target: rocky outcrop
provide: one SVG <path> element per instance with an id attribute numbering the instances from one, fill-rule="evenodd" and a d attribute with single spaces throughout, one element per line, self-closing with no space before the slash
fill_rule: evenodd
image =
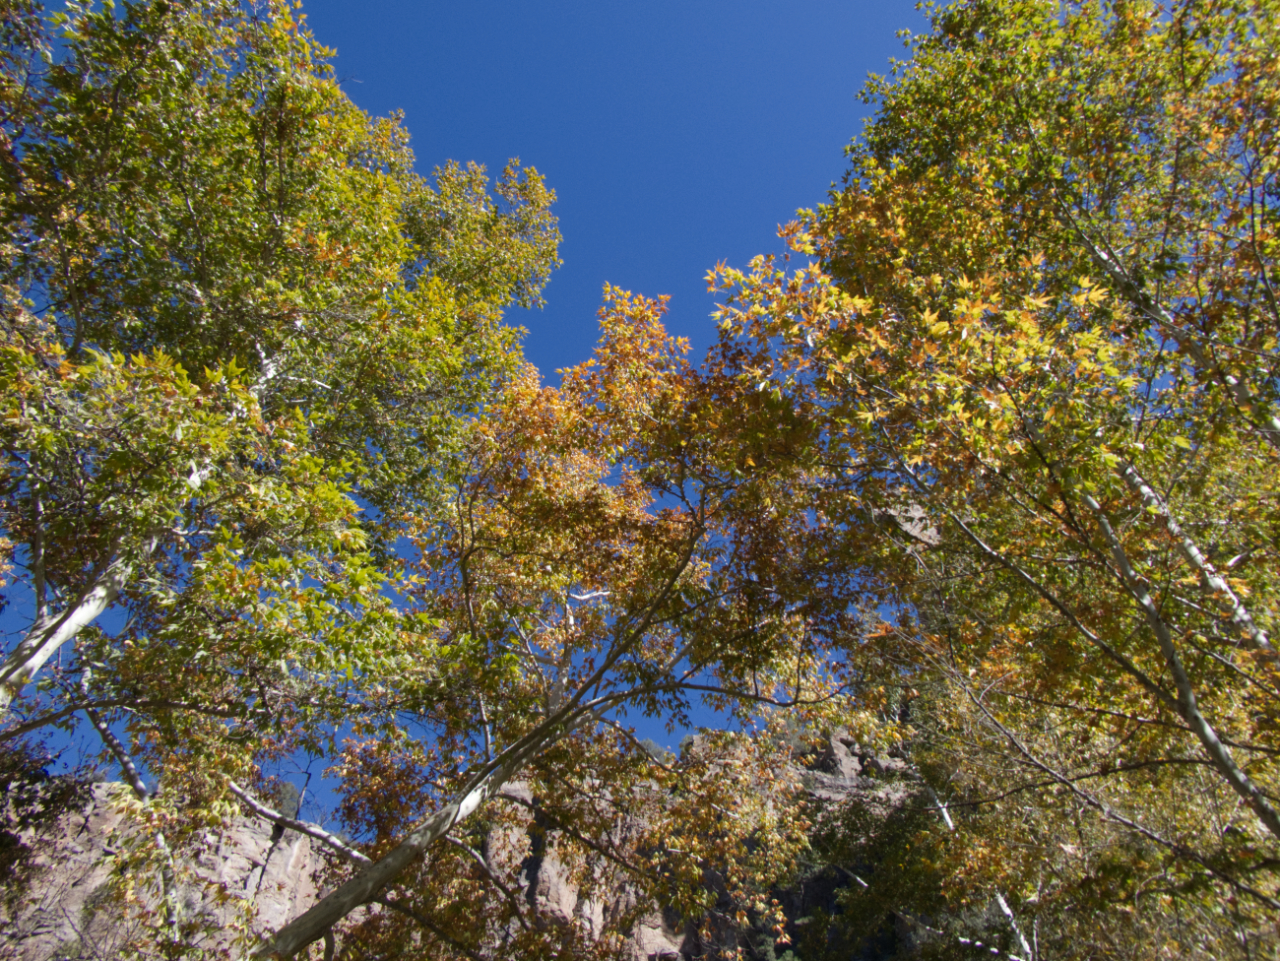
<path id="1" fill-rule="evenodd" d="M 152 882 L 129 878 L 121 851 L 140 839 L 124 811 L 122 785 L 94 784 L 86 803 L 25 838 L 30 847 L 23 893 L 0 907 L 0 961 L 73 961 L 109 958 L 121 952 L 140 933 L 145 915 L 163 910 Z M 203 833 L 191 847 L 199 853 L 177 863 L 175 892 L 187 936 L 206 948 L 229 950 L 244 917 L 254 916 L 254 929 L 277 928 L 306 910 L 318 897 L 317 877 L 323 864 L 310 838 L 256 818 L 237 817 Z M 488 840 L 489 856 L 520 865 L 521 894 L 532 914 L 550 924 L 575 924 L 595 937 L 620 918 L 636 915 L 636 893 L 623 884 L 590 894 L 581 893 L 545 838 L 553 829 L 533 818 L 527 835 L 495 836 Z M 819 822 L 840 816 L 849 804 L 886 813 L 905 802 L 913 789 L 902 760 L 863 751 L 851 737 L 839 732 L 803 758 L 801 776 Z M 714 930 L 709 944 L 699 926 L 666 910 L 653 910 L 631 925 L 625 951 L 636 961 L 663 961 L 704 956 L 710 948 L 741 945 L 749 956 L 771 957 L 773 935 L 736 929 Z M 836 913 L 839 892 L 856 878 L 845 868 L 821 866 L 774 895 L 784 907 L 793 937 L 815 912 Z"/>
<path id="2" fill-rule="evenodd" d="M 904 759 L 865 749 L 848 732 L 838 731 L 798 757 L 800 775 L 819 833 L 833 822 L 843 820 L 852 806 L 873 821 L 886 818 L 912 800 L 919 786 Z M 717 956 L 717 952 L 743 948 L 746 958 L 775 958 L 774 932 L 724 925 L 705 930 L 699 919 L 683 919 L 667 908 L 646 913 L 631 929 L 626 947 L 633 961 L 670 961 Z M 535 839 L 522 873 L 526 895 L 540 916 L 554 923 L 582 922 L 593 933 L 601 930 L 599 920 L 619 917 L 635 908 L 635 894 L 624 886 L 603 902 L 582 897 L 552 853 L 543 853 Z M 804 872 L 789 885 L 771 892 L 789 920 L 787 933 L 796 941 L 802 928 L 815 916 L 837 916 L 841 891 L 858 882 L 855 865 L 842 866 L 822 864 Z M 889 936 L 886 946 L 888 951 L 914 936 L 904 931 Z M 733 906 L 725 893 L 716 908 L 728 917 Z M 707 883 L 715 891 L 717 881 L 709 873 Z M 874 948 L 867 961 L 878 956 Z"/>
<path id="3" fill-rule="evenodd" d="M 49 830 L 22 838 L 30 849 L 18 892 L 0 913 L 0 959 L 19 961 L 65 961 L 112 958 L 126 948 L 139 932 L 146 914 L 161 910 L 158 893 L 145 879 L 131 877 L 123 852 L 139 840 L 124 808 L 124 785 L 94 784 L 83 809 L 66 812 Z M 307 908 L 317 898 L 313 875 L 318 867 L 309 838 L 258 820 L 237 818 L 205 836 L 202 854 L 177 864 L 175 897 L 187 935 L 206 948 L 229 948 L 237 925 L 252 905 L 257 927 L 281 925 Z"/>

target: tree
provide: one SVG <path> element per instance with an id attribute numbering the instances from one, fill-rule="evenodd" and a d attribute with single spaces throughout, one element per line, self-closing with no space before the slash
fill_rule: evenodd
<path id="1" fill-rule="evenodd" d="M 567 372 L 560 389 L 545 388 L 531 368 L 510 383 L 496 407 L 476 423 L 444 525 L 429 517 L 411 531 L 415 612 L 439 625 L 415 666 L 386 693 L 383 713 L 361 725 L 336 762 L 344 777 L 344 815 L 373 860 L 341 873 L 332 893 L 278 933 L 263 949 L 289 956 L 371 900 L 388 908 L 347 931 L 347 942 L 370 954 L 586 956 L 620 946 L 619 937 L 654 901 L 705 925 L 704 936 L 734 951 L 740 920 L 769 918 L 768 889 L 788 873 L 807 826 L 796 813 L 789 740 L 779 735 L 783 707 L 820 714 L 840 682 L 834 668 L 849 637 L 841 590 L 812 569 L 813 530 L 784 473 L 744 470 L 745 438 L 776 429 L 785 414 L 762 399 L 727 414 L 716 371 L 695 369 L 661 327 L 662 303 L 608 289 L 595 360 Z M 732 713 L 745 733 L 708 736 L 674 760 L 655 757 L 630 731 L 617 709 L 682 719 L 701 694 Z M 536 859 L 552 859 L 574 879 L 586 920 L 557 926 L 533 916 L 516 892 L 527 882 L 530 833 Z M 618 904 L 618 878 L 624 878 L 636 902 Z"/>
<path id="2" fill-rule="evenodd" d="M 1277 7 L 1267 2 L 1182 4 L 976 0 L 930 9 L 932 32 L 912 39 L 913 58 L 865 90 L 879 111 L 850 151 L 851 172 L 829 203 L 784 231 L 794 250 L 818 261 L 795 271 L 769 258 L 712 278 L 730 298 L 721 320 L 742 383 L 804 408 L 815 421 L 816 483 L 845 563 L 864 569 L 869 597 L 885 616 L 866 663 L 912 704 L 908 734 L 939 798 L 934 838 L 912 848 L 953 910 L 999 904 L 1008 916 L 1002 951 L 1060 957 L 1161 950 L 1250 956 L 1273 937 L 1278 839 L 1276 606 L 1277 164 L 1275 141 Z M 1085 929 L 1077 921 L 1111 898 L 1131 912 Z"/>
<path id="3" fill-rule="evenodd" d="M 67 57 L 39 72 L 46 51 L 28 36 L 25 60 L 14 56 L 9 88 L 22 91 L 11 113 L 6 392 L 9 402 L 6 528 L 25 549 L 37 622 L 3 668 L 6 704 L 51 653 L 129 589 L 138 605 L 167 607 L 216 546 L 303 569 L 295 548 L 332 555 L 338 569 L 363 565 L 348 490 L 380 518 L 360 525 L 382 552 L 395 533 L 388 519 L 395 504 L 428 496 L 434 458 L 449 448 L 458 412 L 473 410 L 511 362 L 511 334 L 500 329 L 496 309 L 514 296 L 530 301 L 554 260 L 556 234 L 541 179 L 509 168 L 499 189 L 506 211 L 488 199 L 478 170 L 445 169 L 435 190 L 412 173 L 406 137 L 395 120 L 372 122 L 351 105 L 328 76 L 318 49 L 282 7 L 249 14 L 232 4 L 126 4 L 121 12 L 75 8 L 62 19 Z M 483 282 L 454 276 L 485 257 L 494 261 Z M 33 22 L 35 9 L 19 3 L 14 11 Z M 297 468 L 313 480 L 286 477 Z"/>
<path id="4" fill-rule="evenodd" d="M 759 395 L 744 402 L 715 366 L 695 369 L 661 327 L 662 304 L 608 290 L 599 356 L 552 391 L 518 361 L 516 333 L 500 322 L 505 304 L 535 302 L 557 255 L 551 193 L 534 170 L 510 166 L 491 193 L 481 169 L 450 164 L 420 179 L 398 118 L 370 120 L 342 94 L 294 7 L 204 0 L 77 4 L 48 21 L 61 33 L 57 56 L 37 4 L 14 0 L 2 6 L 6 237 L 2 358 L 3 522 L 13 608 L 31 623 L 0 668 L 7 741 L 87 718 L 132 791 L 139 838 L 122 857 L 153 891 L 134 950 L 147 956 L 198 954 L 202 923 L 177 898 L 185 858 L 200 852 L 208 826 L 235 808 L 308 832 L 332 857 L 330 896 L 262 942 L 246 903 L 245 950 L 291 955 L 322 938 L 350 953 L 533 957 L 582 947 L 579 929 L 527 918 L 516 890 L 529 843 L 573 872 L 584 893 L 607 891 L 612 870 L 635 875 L 639 901 L 610 915 L 592 950 L 602 951 L 658 895 L 730 946 L 740 917 L 771 918 L 766 892 L 803 843 L 804 821 L 789 816 L 788 740 L 771 735 L 785 706 L 820 716 L 841 684 L 839 661 L 853 633 L 838 570 L 823 571 L 805 488 L 782 453 L 800 444 L 806 429 L 790 409 Z M 331 765 L 350 840 L 272 809 L 275 765 L 299 754 Z M 699 696 L 732 713 L 743 734 L 706 736 L 670 764 L 644 750 L 625 725 L 625 711 L 683 718 Z M 500 837 L 512 839 L 505 860 L 487 849 Z M 459 935 L 460 913 L 480 920 Z"/>

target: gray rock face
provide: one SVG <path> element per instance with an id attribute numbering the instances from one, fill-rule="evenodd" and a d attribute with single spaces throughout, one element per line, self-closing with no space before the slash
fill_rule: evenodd
<path id="1" fill-rule="evenodd" d="M 127 949 L 142 932 L 144 918 L 163 911 L 154 869 L 145 877 L 129 878 L 121 851 L 148 842 L 123 811 L 124 786 L 98 784 L 84 809 L 66 814 L 40 836 L 27 837 L 33 852 L 23 893 L 0 906 L 0 961 L 80 961 L 107 959 Z M 233 952 L 237 925 L 243 938 L 244 918 L 253 915 L 252 931 L 278 928 L 310 907 L 320 895 L 316 881 L 323 864 L 310 838 L 257 819 L 238 817 L 205 834 L 197 856 L 177 860 L 175 892 L 187 938 L 216 954 Z M 595 938 L 636 909 L 637 893 L 624 884 L 596 886 L 594 892 L 581 892 L 545 840 L 551 833 L 531 822 L 530 831 L 490 837 L 487 846 L 495 862 L 520 866 L 521 892 L 533 915 L 550 924 L 577 923 Z M 834 816 L 850 801 L 884 811 L 903 802 L 911 788 L 898 777 L 906 767 L 902 760 L 865 753 L 852 739 L 839 732 L 806 758 L 803 782 L 821 817 Z M 714 943 L 704 943 L 696 925 L 660 909 L 644 914 L 630 929 L 623 952 L 634 961 L 665 961 L 702 956 L 711 948 L 741 944 L 744 933 L 735 929 L 713 932 Z M 854 876 L 830 868 L 775 894 L 793 919 L 805 917 L 819 907 L 832 909 L 838 890 L 848 885 Z M 533 801 L 519 785 L 507 789 Z"/>
<path id="2" fill-rule="evenodd" d="M 153 878 L 130 877 L 120 854 L 140 840 L 122 807 L 124 785 L 96 784 L 84 809 L 61 817 L 55 829 L 41 837 L 26 837 L 34 852 L 28 867 L 30 875 L 16 899 L 0 911 L 0 959 L 19 961 L 72 961 L 76 959 L 108 959 L 126 949 L 141 932 L 143 917 L 162 908 Z M 251 905 L 256 911 L 257 927 L 282 925 L 307 908 L 317 897 L 312 875 L 318 867 L 308 838 L 289 831 L 274 839 L 272 826 L 256 820 L 238 819 L 207 835 L 205 852 L 193 861 L 178 859 L 175 896 L 183 921 L 203 948 L 230 949 L 236 925 Z"/>
<path id="3" fill-rule="evenodd" d="M 846 731 L 837 731 L 803 759 L 801 777 L 820 826 L 826 820 L 840 818 L 852 803 L 880 819 L 907 802 L 917 788 L 903 759 L 867 751 Z M 763 931 L 747 932 L 733 925 L 713 930 L 709 936 L 700 932 L 700 925 L 680 917 L 667 908 L 647 912 L 632 928 L 624 949 L 629 961 L 676 961 L 713 956 L 716 951 L 745 947 L 748 959 L 760 956 L 753 948 L 772 943 L 773 935 Z M 529 903 L 544 918 L 555 924 L 584 919 L 593 933 L 601 932 L 600 919 L 616 918 L 635 907 L 635 893 L 624 885 L 603 901 L 581 896 L 553 854 L 538 854 L 536 843 L 533 854 L 525 859 L 522 878 Z M 829 915 L 837 913 L 839 892 L 855 882 L 855 875 L 839 867 L 827 867 L 771 894 L 781 903 L 790 922 L 788 932 L 794 939 L 803 920 L 821 909 Z M 727 913 L 731 907 L 726 897 L 717 907 Z"/>
<path id="4" fill-rule="evenodd" d="M 575 920 L 583 924 L 594 938 L 602 934 L 608 924 L 636 907 L 636 892 L 625 886 L 617 888 L 607 898 L 582 896 L 554 854 L 549 854 L 527 866 L 524 876 L 526 896 L 537 917 L 553 924 L 566 924 Z M 658 910 L 644 916 L 632 927 L 624 947 L 624 955 L 634 961 L 683 958 L 692 952 L 692 943 L 688 926 L 669 912 Z"/>

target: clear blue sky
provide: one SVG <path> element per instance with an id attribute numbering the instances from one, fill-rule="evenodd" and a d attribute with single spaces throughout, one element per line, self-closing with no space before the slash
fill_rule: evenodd
<path id="1" fill-rule="evenodd" d="M 913 0 L 793 0 L 783 3 L 717 0 L 561 0 L 555 3 L 526 0 L 305 0 L 303 9 L 318 40 L 336 49 L 335 70 L 354 102 L 375 115 L 403 109 L 422 173 L 449 159 L 480 161 L 495 173 L 512 155 L 538 168 L 557 192 L 564 266 L 552 277 L 543 311 L 512 311 L 510 321 L 527 327 L 526 354 L 554 384 L 554 371 L 589 357 L 596 339 L 596 314 L 604 281 L 647 295 L 671 294 L 670 328 L 692 340 L 699 355 L 711 341 L 713 300 L 705 291 L 704 274 L 721 259 L 742 266 L 755 254 L 777 248 L 775 230 L 799 208 L 816 206 L 844 170 L 842 148 L 857 132 L 866 109 L 855 96 L 869 72 L 887 73 L 889 57 L 905 55 L 897 29 L 925 27 Z"/>

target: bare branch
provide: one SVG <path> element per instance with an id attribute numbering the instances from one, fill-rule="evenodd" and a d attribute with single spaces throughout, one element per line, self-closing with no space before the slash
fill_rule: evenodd
<path id="1" fill-rule="evenodd" d="M 284 828 L 293 830 L 319 841 L 332 849 L 346 859 L 358 864 L 367 865 L 373 862 L 366 855 L 351 847 L 336 836 L 317 825 L 287 817 L 262 804 L 253 798 L 233 781 L 227 780 L 228 788 L 252 813 Z"/>
<path id="2" fill-rule="evenodd" d="M 493 871 L 484 857 L 477 851 L 469 845 L 451 835 L 445 835 L 444 840 L 470 856 L 474 860 L 489 879 L 503 894 L 511 905 L 519 923 L 528 931 L 529 927 L 520 908 L 518 898 L 510 889 Z"/>
<path id="3" fill-rule="evenodd" d="M 138 799 L 145 805 L 152 798 L 138 769 L 127 750 L 98 713 L 90 708 L 86 712 L 90 721 L 109 750 L 116 758 L 128 783 Z M 172 852 L 162 831 L 156 831 L 152 838 L 164 861 L 160 869 L 162 901 L 165 907 L 166 921 L 173 936 L 177 938 L 180 912 L 177 896 L 176 875 Z M 82 673 L 80 681 L 82 693 L 87 699 L 90 673 L 87 667 Z"/>
<path id="4" fill-rule="evenodd" d="M 615 853 L 580 833 L 568 823 L 561 820 L 548 811 L 519 796 L 499 792 L 498 799 L 511 802 L 524 807 L 550 820 L 557 829 L 562 831 L 596 853 L 618 865 L 631 874 L 638 876 L 642 874 L 642 869 L 630 863 Z"/>

